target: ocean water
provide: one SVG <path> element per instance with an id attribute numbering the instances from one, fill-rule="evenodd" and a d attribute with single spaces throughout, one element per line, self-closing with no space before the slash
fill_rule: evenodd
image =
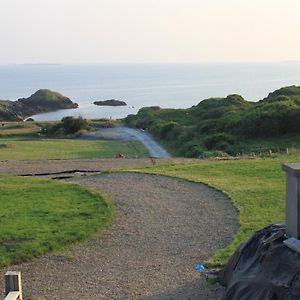
<path id="1" fill-rule="evenodd" d="M 267 96 L 269 92 L 284 86 L 293 85 L 300 85 L 300 62 L 284 62 L 282 63 L 250 63 L 182 64 L 106 64 L 84 65 L 0 65 L 0 99 L 15 100 L 29 96 L 39 89 L 48 88 L 59 92 L 68 97 L 79 104 L 79 109 L 64 110 L 33 116 L 35 120 L 59 120 L 65 116 L 81 116 L 85 118 L 101 118 L 105 117 L 122 118 L 129 114 L 136 113 L 141 107 L 158 105 L 162 107 L 181 108 L 187 108 L 197 104 L 202 100 L 212 97 L 224 97 L 233 93 L 242 95 L 246 100 L 257 101 Z M 92 105 L 93 101 L 112 99 L 124 100 L 129 105 L 125 107 L 104 107 Z"/>

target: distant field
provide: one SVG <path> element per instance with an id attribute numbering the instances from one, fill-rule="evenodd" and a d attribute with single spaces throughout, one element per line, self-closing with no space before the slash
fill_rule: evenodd
<path id="1" fill-rule="evenodd" d="M 72 139 L 59 139 L 41 138 L 38 134 L 41 128 L 34 123 L 24 122 L 22 123 L 4 123 L 5 126 L 0 127 L 0 160 L 32 160 L 55 159 L 77 159 L 100 158 L 111 158 L 115 157 L 116 153 L 120 152 L 124 153 L 127 158 L 146 157 L 148 156 L 148 152 L 140 142 L 127 141 L 87 141 Z"/>
<path id="2" fill-rule="evenodd" d="M 232 243 L 226 248 L 218 252 L 217 254 L 209 263 L 215 265 L 220 265 L 224 264 L 240 244 L 244 241 L 256 231 L 271 223 L 284 223 L 285 217 L 285 175 L 281 168 L 281 164 L 287 162 L 300 162 L 300 154 L 293 155 L 280 155 L 273 158 L 254 160 L 224 161 L 200 161 L 196 163 L 188 164 L 171 164 L 162 166 L 145 168 L 143 172 L 160 174 L 182 178 L 192 181 L 204 183 L 225 193 L 230 199 L 239 212 L 240 218 L 240 228 L 238 233 Z"/>
<path id="3" fill-rule="evenodd" d="M 112 213 L 111 203 L 98 193 L 93 192 L 81 186 L 73 184 L 60 183 L 50 180 L 15 177 L 0 175 L 0 220 L 1 224 L 0 229 L 0 267 L 27 260 L 49 251 L 58 249 L 69 243 L 81 240 L 102 228 L 106 225 L 109 220 Z"/>
<path id="4" fill-rule="evenodd" d="M 138 142 L 104 141 L 89 141 L 65 139 L 53 139 L 27 140 L 23 141 L 19 139 L 0 139 L 0 160 L 33 160 L 56 159 L 77 159 L 100 158 L 114 158 L 116 153 L 120 152 L 124 153 L 127 158 L 143 157 L 147 157 L 148 153 L 146 149 Z"/>
<path id="5" fill-rule="evenodd" d="M 26 135 L 38 133 L 40 131 L 40 127 L 35 123 L 29 122 L 1 122 L 0 125 L 0 138 L 3 137 L 19 135 Z"/>

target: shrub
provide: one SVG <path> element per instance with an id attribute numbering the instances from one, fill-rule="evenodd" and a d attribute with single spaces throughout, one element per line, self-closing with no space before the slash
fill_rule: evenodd
<path id="1" fill-rule="evenodd" d="M 74 134 L 82 130 L 86 130 L 89 129 L 89 124 L 87 120 L 80 117 L 76 118 L 68 116 L 69 117 L 65 117 L 60 121 L 62 122 L 62 126 L 64 129 L 66 134 Z"/>
<path id="2" fill-rule="evenodd" d="M 202 155 L 204 159 L 205 158 L 209 158 L 222 157 L 227 157 L 229 156 L 228 153 L 221 151 L 204 151 Z"/>
<path id="3" fill-rule="evenodd" d="M 69 116 L 68 117 L 64 117 L 60 122 L 51 126 L 47 124 L 47 125 L 42 128 L 42 133 L 49 135 L 54 135 L 59 137 L 63 137 L 65 135 L 72 135 L 84 130 L 89 130 L 90 128 L 89 124 L 87 120 L 80 117 L 76 118 Z"/>
<path id="4" fill-rule="evenodd" d="M 172 122 L 168 122 L 161 127 L 160 132 L 160 138 L 164 139 L 168 139 L 170 133 L 174 128 L 178 126 L 178 123 L 176 122 L 170 121 Z"/>
<path id="5" fill-rule="evenodd" d="M 299 126 L 300 114 L 300 109 L 298 105 L 292 100 L 286 97 L 283 99 L 276 99 L 276 101 L 270 101 L 266 102 L 265 100 L 252 109 L 248 112 L 241 118 L 238 128 L 239 134 L 245 134 L 251 136 L 273 136 L 285 133 L 300 132 Z"/>
<path id="6" fill-rule="evenodd" d="M 230 150 L 231 145 L 235 144 L 236 141 L 234 137 L 231 135 L 224 133 L 217 133 L 206 138 L 204 142 L 205 147 L 209 150 L 219 150 L 227 152 L 231 151 Z"/>

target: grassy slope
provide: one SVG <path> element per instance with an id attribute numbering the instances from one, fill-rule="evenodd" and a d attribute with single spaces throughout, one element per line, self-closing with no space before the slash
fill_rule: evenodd
<path id="1" fill-rule="evenodd" d="M 1 224 L 0 229 L 0 266 L 4 266 L 10 264 L 30 259 L 35 256 L 40 255 L 51 250 L 58 249 L 66 244 L 80 240 L 84 238 L 103 227 L 108 221 L 112 213 L 112 208 L 111 203 L 98 193 L 92 192 L 78 185 L 73 184 L 59 183 L 51 180 L 13 177 L 0 175 L 0 220 Z"/>
<path id="2" fill-rule="evenodd" d="M 243 153 L 259 152 L 266 153 L 270 150 L 281 151 L 287 148 L 300 146 L 300 140 L 290 136 L 299 134 L 300 122 L 300 87 L 292 86 L 277 90 L 264 99 L 256 103 L 247 101 L 238 95 L 230 95 L 225 98 L 212 98 L 201 101 L 199 104 L 188 109 L 162 109 L 158 107 L 141 108 L 136 115 L 130 115 L 124 119 L 125 123 L 130 126 L 140 128 L 146 128 L 166 145 L 169 151 L 175 155 L 189 157 L 202 157 L 232 155 Z M 280 143 L 280 139 L 285 139 L 284 144 Z"/>
<path id="3" fill-rule="evenodd" d="M 28 122 L 21 123 L 11 122 L 0 128 L 0 160 L 32 160 L 55 159 L 72 159 L 105 158 L 114 158 L 116 153 L 120 152 L 124 153 L 127 158 L 144 157 L 148 157 L 148 152 L 141 143 L 137 142 L 117 141 L 88 141 L 69 139 L 48 139 L 40 138 L 37 134 L 41 128 L 34 123 Z"/>
<path id="4" fill-rule="evenodd" d="M 31 140 L 24 141 L 17 139 L 0 139 L 0 144 L 5 144 L 9 146 L 0 148 L 0 160 L 32 160 L 55 159 L 77 159 L 100 158 L 114 158 L 116 153 L 120 152 L 124 153 L 127 158 L 134 157 L 148 157 L 148 152 L 141 144 L 137 142 L 109 141 L 88 141 L 64 139 L 53 139 Z"/>
<path id="5" fill-rule="evenodd" d="M 284 155 L 271 159 L 228 161 L 200 161 L 196 163 L 179 165 L 173 164 L 155 167 L 151 167 L 141 170 L 144 172 L 154 173 L 182 178 L 196 182 L 201 182 L 224 192 L 231 200 L 239 212 L 240 220 L 240 228 L 232 243 L 227 247 L 219 251 L 208 263 L 215 265 L 223 265 L 233 253 L 241 242 L 245 241 L 255 231 L 271 223 L 283 223 L 285 216 L 285 184 L 284 173 L 281 169 L 281 163 L 300 161 L 300 155 L 296 154 L 288 156 Z"/>

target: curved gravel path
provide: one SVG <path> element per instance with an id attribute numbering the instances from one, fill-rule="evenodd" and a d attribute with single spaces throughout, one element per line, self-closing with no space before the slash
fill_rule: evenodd
<path id="1" fill-rule="evenodd" d="M 72 180 L 93 188 L 105 191 L 113 199 L 117 213 L 110 228 L 101 236 L 97 235 L 60 253 L 49 254 L 30 262 L 15 266 L 9 269 L 22 271 L 24 291 L 27 299 L 174 299 L 221 299 L 222 287 L 208 285 L 203 273 L 194 270 L 194 266 L 211 257 L 216 251 L 229 243 L 238 228 L 236 211 L 224 195 L 206 186 L 172 178 L 145 174 L 115 173 L 106 175 L 76 178 Z"/>

